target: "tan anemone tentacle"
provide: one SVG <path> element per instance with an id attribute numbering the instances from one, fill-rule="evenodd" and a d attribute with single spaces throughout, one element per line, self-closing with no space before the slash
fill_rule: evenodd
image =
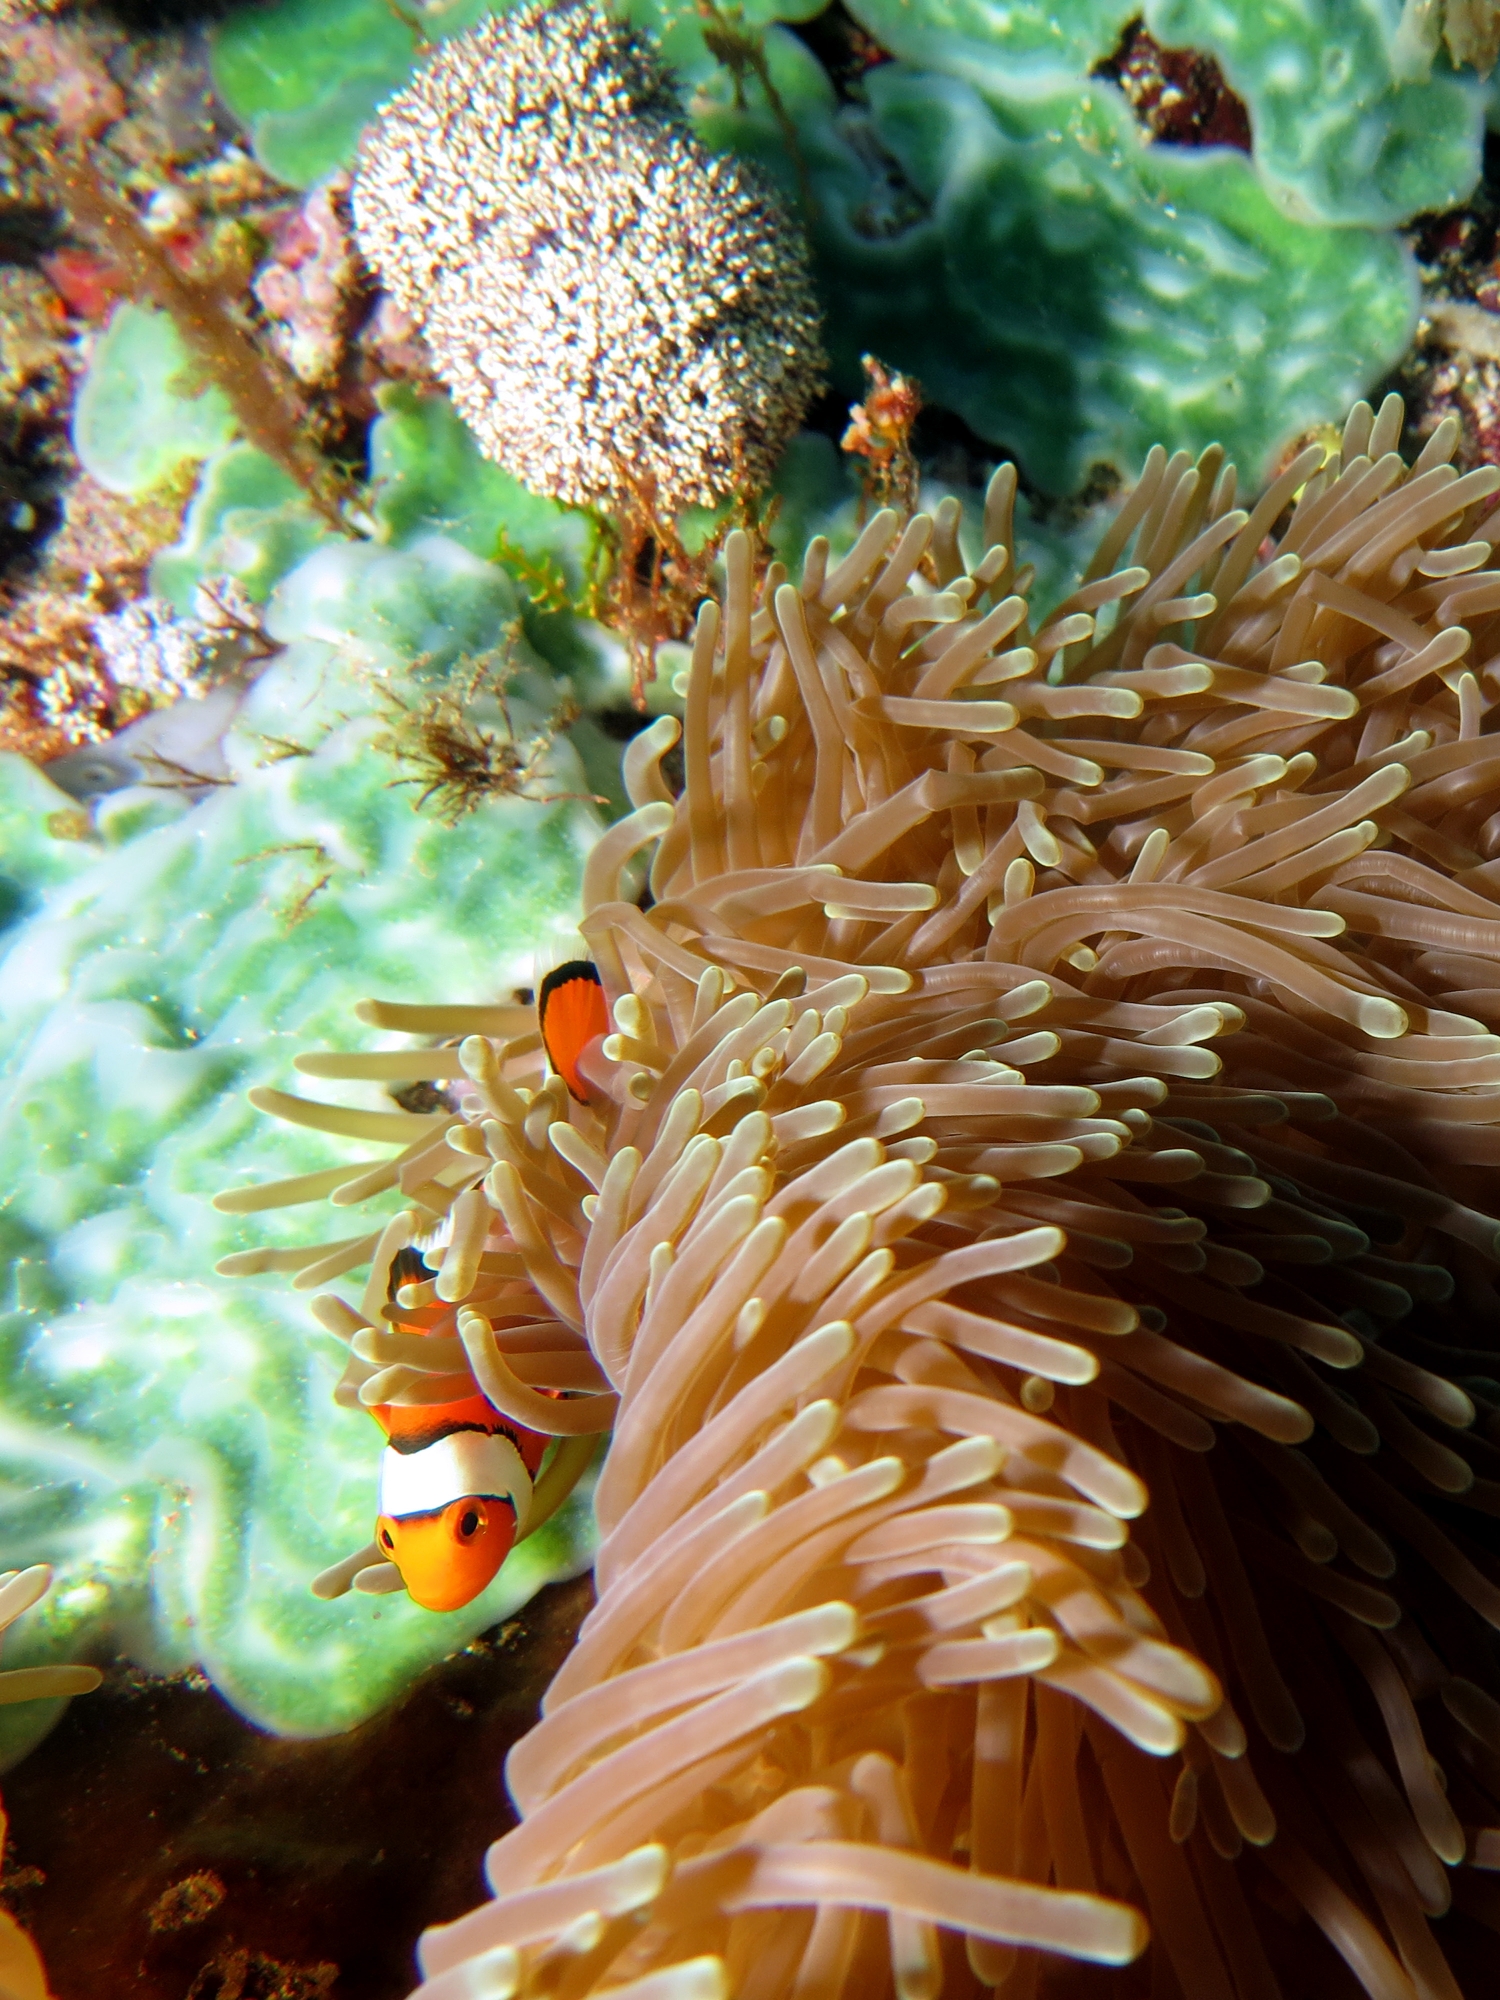
<path id="1" fill-rule="evenodd" d="M 1479 1687 L 1500 1613 L 1500 1575 L 1462 1521 L 1500 1508 L 1499 1230 L 1490 1173 L 1500 1154 L 1500 734 L 1490 729 L 1500 654 L 1499 471 L 1456 475 L 1446 434 L 1408 471 L 1394 453 L 1400 411 L 1359 409 L 1326 467 L 1311 450 L 1247 513 L 1219 459 L 1152 458 L 1072 600 L 1040 618 L 1008 553 L 1013 477 L 991 488 L 982 560 L 962 576 L 955 523 L 877 517 L 839 565 L 815 543 L 801 590 L 730 543 L 726 602 L 701 618 L 682 727 L 687 792 L 668 805 L 656 737 L 631 767 L 637 814 L 592 870 L 584 933 L 606 974 L 616 1031 L 585 1053 L 590 1105 L 499 1053 L 457 1130 L 402 1166 L 401 1188 L 418 1207 L 482 1182 L 495 1211 L 464 1326 L 509 1396 L 526 1386 L 515 1328 L 550 1321 L 535 1358 L 579 1327 L 619 1404 L 597 1495 L 599 1597 L 511 1769 L 522 1822 L 487 1857 L 493 1900 L 423 1940 L 423 1992 L 731 1994 L 738 2000 L 1037 1993 L 1044 1953 L 1121 1964 L 1153 1940 L 1164 1992 L 1257 2000 L 1283 1993 L 1270 1936 L 1342 1961 L 1368 1996 L 1453 2000 L 1459 1990 L 1429 1925 L 1455 1893 L 1486 1922 L 1498 1912 L 1465 1858 L 1500 1852 L 1500 1708 Z M 650 909 L 619 901 L 616 858 L 656 839 Z"/>

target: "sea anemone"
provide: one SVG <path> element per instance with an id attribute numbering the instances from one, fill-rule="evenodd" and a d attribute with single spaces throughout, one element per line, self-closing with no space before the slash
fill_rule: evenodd
<path id="1" fill-rule="evenodd" d="M 1260 2000 L 1339 1976 L 1318 1930 L 1371 2000 L 1457 2000 L 1460 1985 L 1429 1925 L 1453 1902 L 1500 1926 L 1481 1868 L 1500 1866 L 1500 1704 L 1492 1696 L 1500 1582 L 1471 1525 L 1500 1507 L 1499 1223 L 1482 1208 L 1500 1144 L 1500 732 L 1493 725 L 1500 638 L 1500 470 L 1454 471 L 1451 422 L 1405 467 L 1395 398 L 1351 413 L 1338 455 L 1309 447 L 1246 512 L 1221 454 L 1151 456 L 1074 593 L 1041 617 L 1014 565 L 1010 468 L 991 482 L 977 560 L 965 559 L 959 509 L 873 519 L 841 562 L 814 540 L 797 586 L 731 536 L 721 601 L 701 608 L 681 730 L 686 789 L 674 799 L 661 768 L 679 725 L 659 719 L 626 752 L 632 814 L 601 837 L 586 867 L 582 925 L 616 1028 L 582 1052 L 586 1104 L 541 1070 L 538 1036 L 518 1010 L 370 1005 L 363 1017 L 449 1046 L 302 1060 L 314 1075 L 446 1079 L 466 1095 L 422 1127 L 266 1092 L 268 1110 L 406 1149 L 347 1170 L 340 1204 L 398 1185 L 411 1205 L 376 1237 L 241 1258 L 315 1286 L 374 1255 L 365 1309 L 319 1308 L 354 1344 L 345 1398 L 444 1397 L 465 1368 L 503 1412 L 544 1430 L 614 1428 L 598 1491 L 597 1603 L 506 1774 L 521 1820 L 486 1857 L 493 1899 L 422 1940 L 425 2000 L 518 1993 L 670 2000 L 1071 1993 L 1057 1956 L 1123 1965 L 1153 1939 L 1152 1992 Z M 441 1274 L 402 1303 L 452 1317 L 441 1349 L 378 1331 L 394 1248 L 453 1207 Z M 621 870 L 652 849 L 649 908 L 625 899 Z"/>
<path id="2" fill-rule="evenodd" d="M 412 84 L 386 106 L 365 138 L 352 196 L 358 242 L 396 302 L 425 332 L 438 372 L 485 451 L 535 490 L 569 502 L 629 513 L 645 495 L 665 513 L 764 486 L 821 380 L 819 321 L 804 246 L 773 191 L 742 163 L 709 155 L 691 132 L 660 63 L 642 35 L 584 0 L 535 0 L 448 41 Z"/>

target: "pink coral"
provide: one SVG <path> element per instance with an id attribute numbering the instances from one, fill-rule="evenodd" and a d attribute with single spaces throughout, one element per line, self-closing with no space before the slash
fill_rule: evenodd
<path id="1" fill-rule="evenodd" d="M 125 95 L 109 73 L 91 36 L 69 23 L 35 20 L 0 27 L 0 52 L 10 88 L 26 106 L 48 113 L 67 137 L 93 138 L 124 115 Z"/>
<path id="2" fill-rule="evenodd" d="M 298 378 L 309 386 L 325 385 L 338 376 L 357 273 L 341 203 L 349 185 L 348 174 L 338 174 L 316 186 L 280 232 L 273 257 L 256 276 L 253 287 L 258 302 L 275 323 L 275 343 Z"/>

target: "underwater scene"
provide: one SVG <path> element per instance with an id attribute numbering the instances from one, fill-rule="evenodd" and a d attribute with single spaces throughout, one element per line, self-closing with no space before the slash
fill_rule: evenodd
<path id="1" fill-rule="evenodd" d="M 0 2000 L 1491 2000 L 1500 1962 L 1500 0 L 0 0 Z"/>

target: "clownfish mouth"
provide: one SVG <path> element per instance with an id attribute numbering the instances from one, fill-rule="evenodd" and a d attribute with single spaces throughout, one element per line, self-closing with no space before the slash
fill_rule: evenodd
<path id="1" fill-rule="evenodd" d="M 531 1479 L 512 1440 L 496 1434 L 467 1429 L 453 1432 L 416 1451 L 404 1453 L 389 1446 L 382 1455 L 376 1540 L 385 1558 L 397 1567 L 410 1597 L 428 1610 L 457 1611 L 474 1600 L 496 1576 L 524 1526 L 531 1499 Z"/>

